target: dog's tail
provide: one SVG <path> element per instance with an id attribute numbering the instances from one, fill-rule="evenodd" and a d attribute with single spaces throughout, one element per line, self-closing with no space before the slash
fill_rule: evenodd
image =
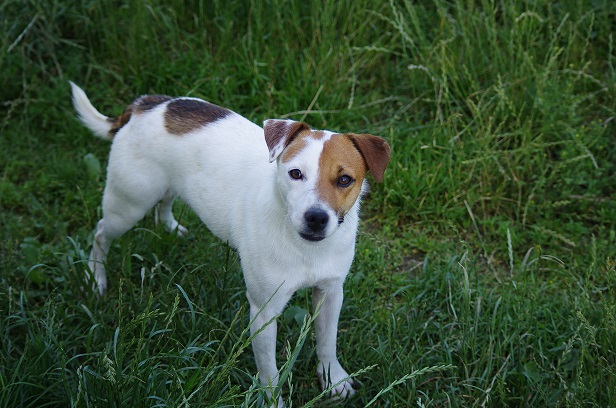
<path id="1" fill-rule="evenodd" d="M 106 140 L 113 140 L 113 135 L 111 131 L 113 126 L 113 120 L 103 115 L 92 105 L 84 91 L 73 82 L 69 81 L 72 89 L 72 101 L 81 121 L 97 136 Z"/>

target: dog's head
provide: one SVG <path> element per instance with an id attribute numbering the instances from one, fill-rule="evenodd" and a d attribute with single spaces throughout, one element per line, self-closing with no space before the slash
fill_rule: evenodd
<path id="1" fill-rule="evenodd" d="M 369 170 L 377 182 L 381 182 L 390 157 L 390 147 L 383 138 L 366 134 L 338 134 L 327 131 L 314 131 L 306 123 L 289 120 L 271 120 L 264 121 L 264 133 L 270 156 L 270 162 L 277 160 L 278 168 L 277 172 L 279 190 L 286 205 L 291 222 L 301 237 L 310 241 L 320 241 L 332 235 L 358 200 L 367 187 L 364 178 Z"/>

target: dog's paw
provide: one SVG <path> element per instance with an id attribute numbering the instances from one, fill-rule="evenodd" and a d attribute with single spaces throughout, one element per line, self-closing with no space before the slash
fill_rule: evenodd
<path id="1" fill-rule="evenodd" d="M 353 387 L 354 382 L 340 364 L 337 361 L 330 364 L 320 363 L 317 369 L 317 373 L 321 386 L 323 390 L 330 388 L 334 385 L 330 392 L 330 397 L 335 398 L 340 398 L 344 399 L 352 396 L 356 393 Z"/>
<path id="2" fill-rule="evenodd" d="M 185 237 L 188 233 L 188 229 L 179 223 L 174 219 L 171 220 L 165 220 L 163 226 L 164 224 L 164 227 L 169 233 L 174 234 L 174 233 L 179 237 Z"/>
<path id="3" fill-rule="evenodd" d="M 166 206 L 162 208 L 160 204 L 155 207 L 154 216 L 155 225 L 159 226 L 158 225 L 162 223 L 163 226 L 168 232 L 177 234 L 180 237 L 185 237 L 188 233 L 188 229 L 181 225 L 174 217 L 171 211 L 171 206 Z"/>
<path id="4" fill-rule="evenodd" d="M 273 404 L 269 406 L 272 408 L 285 408 L 285 405 L 281 397 L 279 397 L 276 403 L 271 403 Z"/>
<path id="5" fill-rule="evenodd" d="M 352 397 L 356 393 L 353 387 L 352 382 L 345 380 L 340 384 L 332 389 L 330 396 L 333 398 L 339 398 L 344 399 Z"/>
<path id="6" fill-rule="evenodd" d="M 187 236 L 188 232 L 188 229 L 178 223 L 175 231 L 179 237 L 183 237 Z"/>
<path id="7" fill-rule="evenodd" d="M 104 295 L 107 289 L 108 284 L 107 283 L 106 271 L 102 263 L 90 261 L 88 265 L 89 265 L 89 270 L 85 274 L 85 281 L 86 285 L 90 286 L 92 292 L 102 296 Z M 81 289 L 84 290 L 83 286 Z"/>

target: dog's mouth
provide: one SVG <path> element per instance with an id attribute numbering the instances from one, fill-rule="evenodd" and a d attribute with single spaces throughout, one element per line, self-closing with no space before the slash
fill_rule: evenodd
<path id="1" fill-rule="evenodd" d="M 326 237 L 323 235 L 308 233 L 299 233 L 300 236 L 304 239 L 308 241 L 314 242 L 318 242 L 324 239 Z"/>

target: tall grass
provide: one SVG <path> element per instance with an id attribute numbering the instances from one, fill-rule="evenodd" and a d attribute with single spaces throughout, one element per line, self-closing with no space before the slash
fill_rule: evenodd
<path id="1" fill-rule="evenodd" d="M 245 295 L 237 255 L 212 235 L 181 202 L 174 211 L 191 232 L 181 241 L 155 227 L 151 216 L 113 245 L 109 260 L 111 290 L 103 299 L 81 289 L 94 224 L 98 221 L 108 144 L 93 138 L 76 121 L 69 100 L 68 79 L 84 86 L 95 105 L 108 115 L 120 114 L 125 104 L 142 93 L 187 94 L 229 107 L 258 123 L 269 117 L 288 117 L 333 130 L 376 133 L 389 139 L 394 153 L 383 184 L 374 184 L 365 203 L 356 259 L 346 285 L 338 345 L 343 363 L 362 386 L 346 406 L 615 406 L 616 293 L 615 116 L 614 8 L 610 2 L 383 1 L 302 2 L 298 1 L 127 2 L 5 1 L 0 5 L 0 142 L 0 333 L 0 406 L 258 406 L 264 399 L 250 350 Z M 317 386 L 309 291 L 300 291 L 279 320 L 278 361 L 287 380 L 282 392 L 288 406 L 331 406 Z"/>
<path id="2" fill-rule="evenodd" d="M 391 206 L 402 215 L 428 215 L 424 219 L 449 219 L 444 213 L 455 212 L 459 219 L 466 218 L 465 228 L 472 228 L 479 239 L 487 242 L 485 227 L 501 234 L 508 226 L 536 243 L 547 245 L 547 240 L 571 247 L 582 245 L 567 230 L 553 231 L 550 227 L 537 225 L 541 219 L 557 220 L 576 232 L 599 233 L 585 222 L 591 219 L 600 224 L 608 218 L 605 212 L 595 214 L 596 204 L 613 193 L 613 150 L 608 135 L 613 134 L 613 48 L 607 4 L 603 12 L 589 11 L 582 3 L 550 7 L 542 3 L 510 3 L 502 5 L 486 1 L 472 6 L 455 3 L 435 2 L 430 13 L 407 2 L 401 4 L 389 3 L 394 16 L 384 18 L 396 29 L 395 44 L 391 51 L 399 53 L 409 81 L 404 83 L 408 101 L 399 110 L 420 130 L 395 140 L 403 151 L 411 153 L 395 178 L 398 184 L 388 192 Z M 400 185 L 416 185 L 409 198 L 408 190 Z M 407 171 L 414 163 L 420 163 L 418 171 Z M 494 224 L 507 224 L 496 230 Z"/>

